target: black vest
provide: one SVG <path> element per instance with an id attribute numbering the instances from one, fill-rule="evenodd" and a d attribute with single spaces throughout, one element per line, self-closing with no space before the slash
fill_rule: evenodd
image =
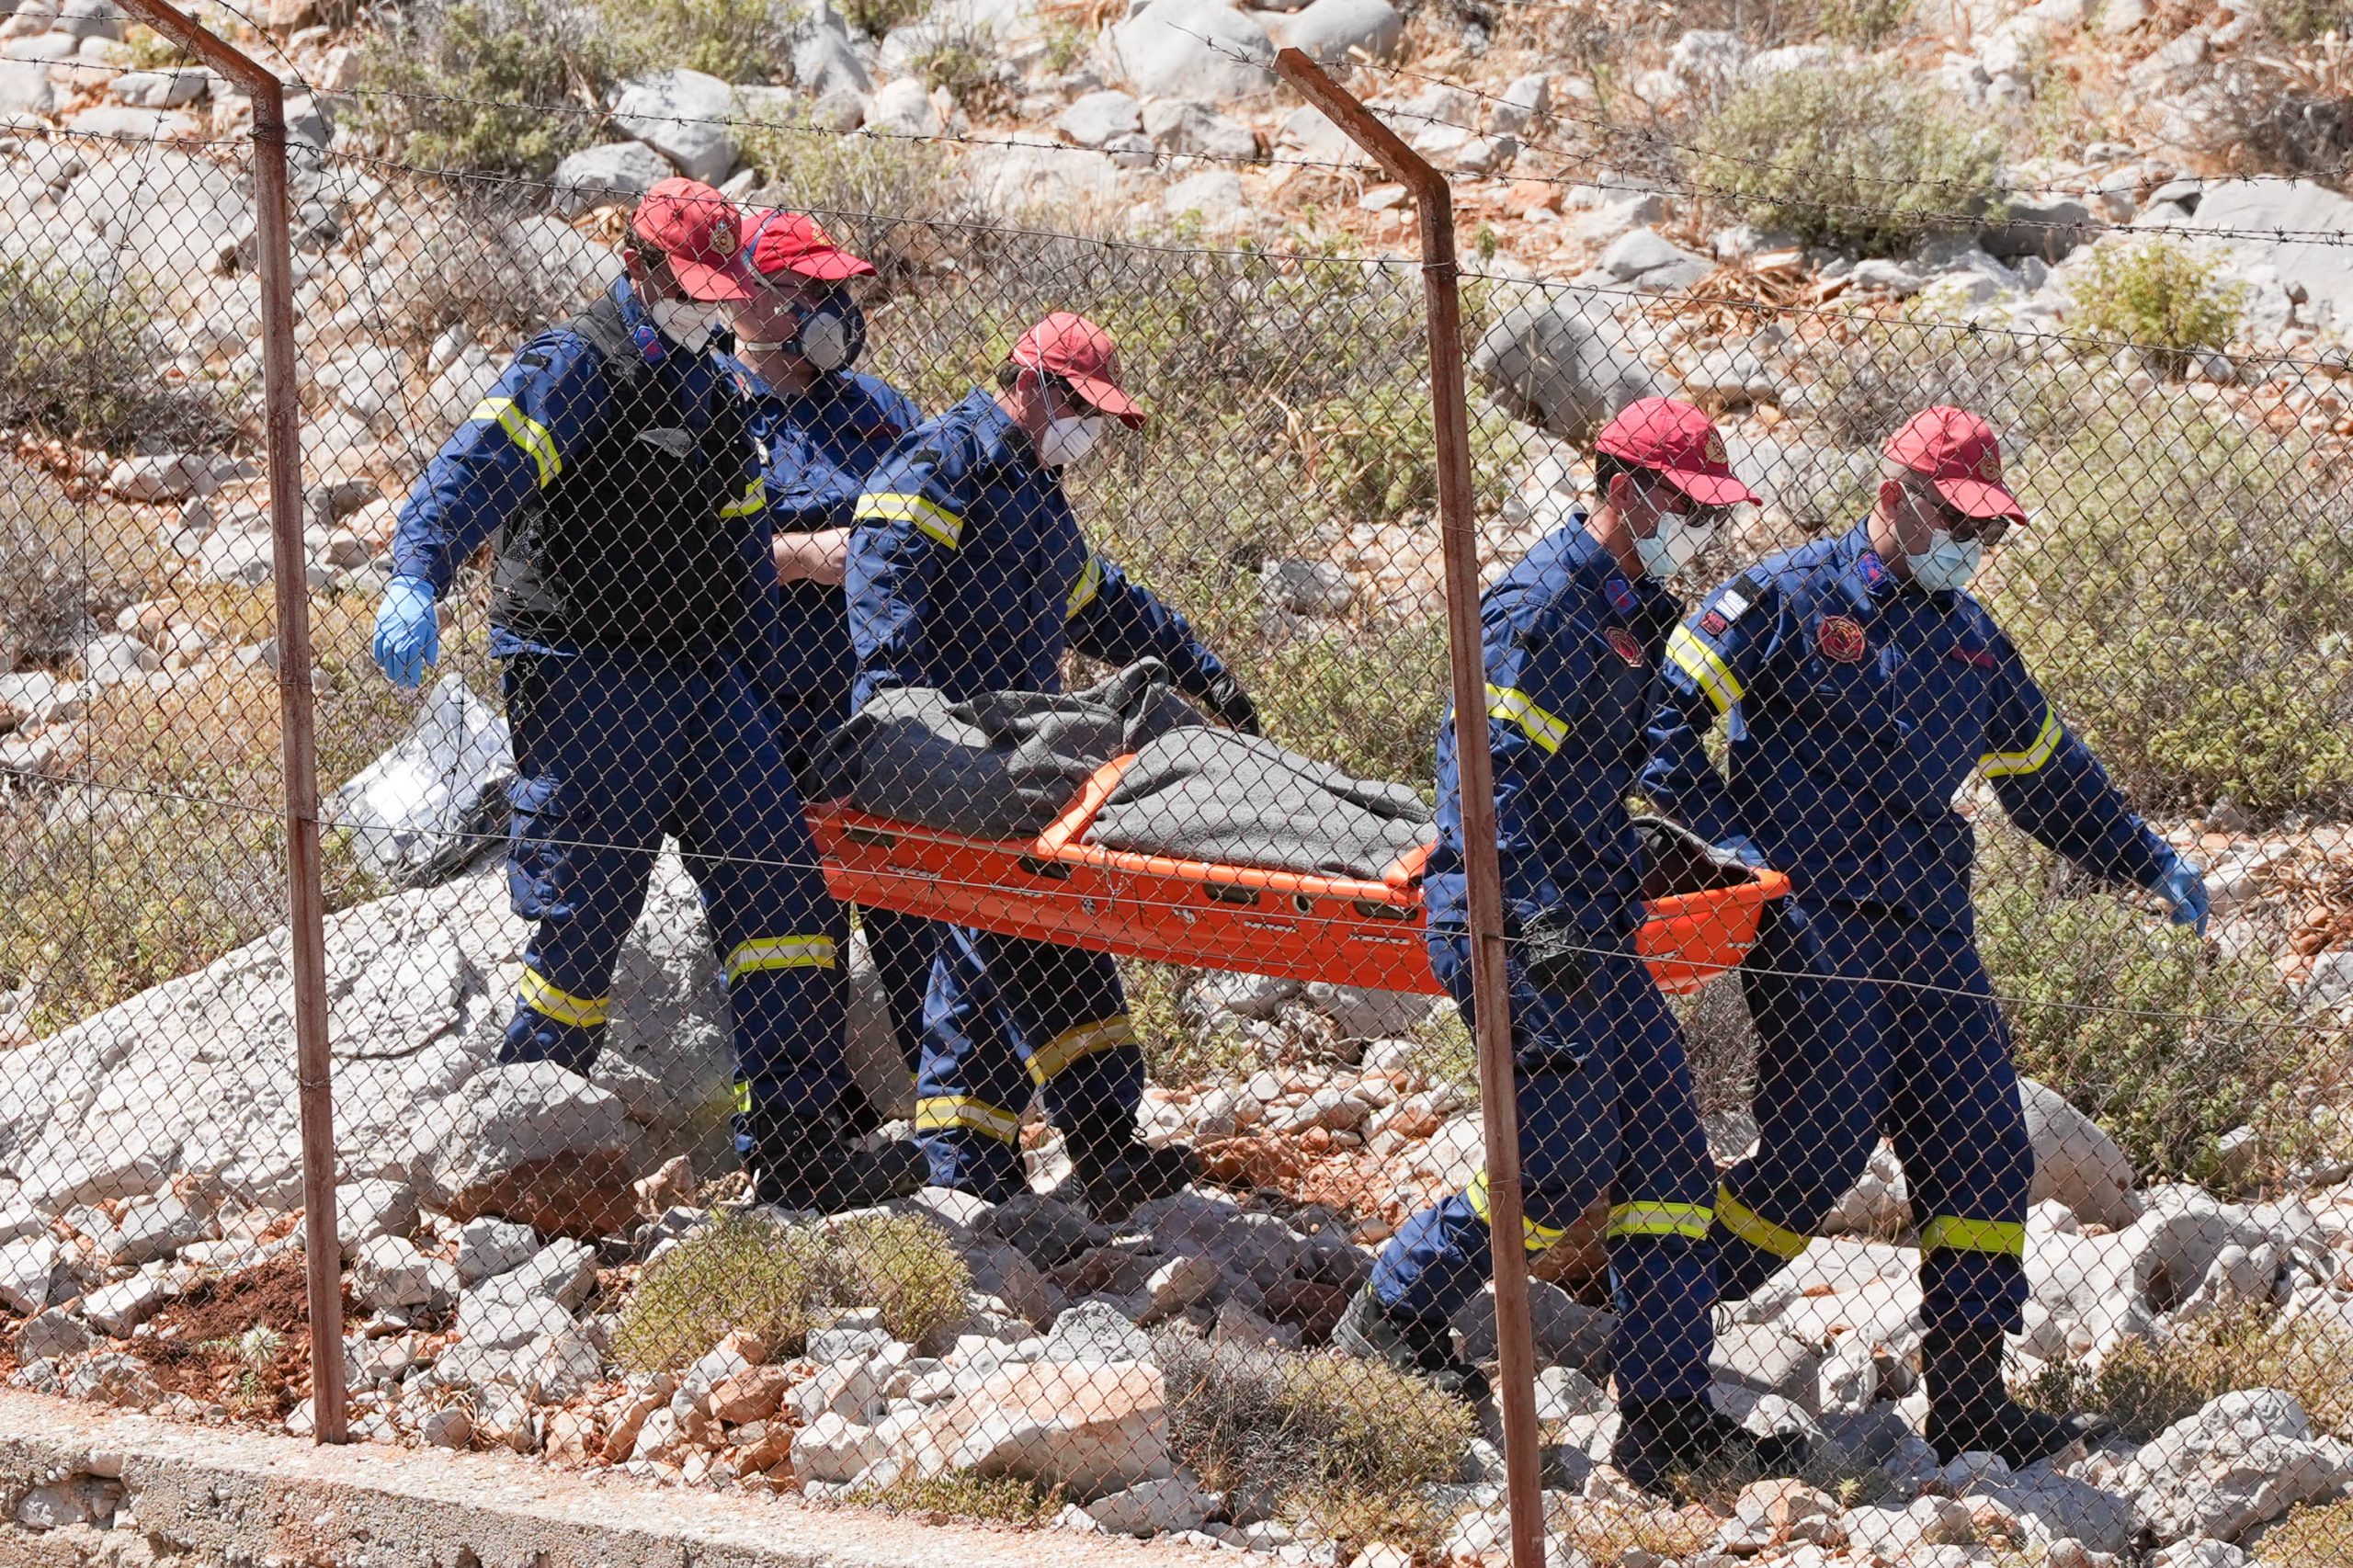
<path id="1" fill-rule="evenodd" d="M 607 414 L 580 451 L 568 457 L 557 478 L 510 517 L 498 532 L 493 619 L 520 638 L 559 643 L 701 653 L 730 640 L 747 600 L 745 535 L 751 520 L 721 517 L 718 511 L 745 494 L 750 441 L 747 406 L 720 377 L 710 378 L 703 406 L 689 406 L 685 388 L 644 361 L 614 301 L 608 298 L 569 324 L 602 358 L 608 398 Z"/>

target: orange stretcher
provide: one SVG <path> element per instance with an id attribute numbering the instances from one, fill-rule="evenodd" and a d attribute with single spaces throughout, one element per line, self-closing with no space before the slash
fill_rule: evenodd
<path id="1" fill-rule="evenodd" d="M 1423 939 L 1421 876 L 1432 846 L 1425 844 L 1399 857 L 1378 881 L 1227 865 L 1087 846 L 1084 835 L 1134 756 L 1118 757 L 1097 771 L 1064 812 L 1031 841 L 973 838 L 876 817 L 836 804 L 811 804 L 806 812 L 836 898 L 996 932 L 1176 964 L 1408 992 L 1440 993 Z M 1646 866 L 1645 918 L 1638 947 L 1664 992 L 1688 993 L 1738 963 L 1754 943 L 1764 906 L 1789 888 L 1784 875 L 1708 867 L 1695 879 L 1693 856 L 1677 867 Z M 1679 892 L 1695 881 L 1731 883 Z"/>

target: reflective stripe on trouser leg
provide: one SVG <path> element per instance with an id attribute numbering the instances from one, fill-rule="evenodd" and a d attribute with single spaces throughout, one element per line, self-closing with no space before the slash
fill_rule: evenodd
<path id="1" fill-rule="evenodd" d="M 1033 1091 L 1019 1057 L 1005 1036 L 998 974 L 988 966 L 979 932 L 939 926 L 923 1014 L 922 1053 L 915 1093 L 918 1105 L 987 1106 L 1016 1113 L 1028 1105 Z M 1023 1188 L 1023 1165 L 1017 1144 L 977 1131 L 961 1120 L 917 1131 L 935 1182 L 1000 1202 Z"/>
<path id="2" fill-rule="evenodd" d="M 1923 1324 L 1931 1330 L 1993 1326 L 2014 1334 L 2021 1324 L 2027 1288 L 2023 1266 L 2024 1231 L 2033 1163 L 2006 1033 L 1982 964 L 1965 933 L 1913 925 L 1900 932 L 1901 971 L 1925 983 L 1895 990 L 1902 1044 L 1891 1094 L 1890 1133 L 1904 1168 L 1915 1213 L 1921 1218 Z"/>
<path id="3" fill-rule="evenodd" d="M 972 944 L 995 983 L 996 1005 L 984 1048 L 989 1053 L 1010 1052 L 1026 1080 L 1041 1092 L 1047 1115 L 1067 1137 L 1123 1140 L 1131 1134 L 1143 1079 L 1142 1054 L 1130 1022 L 1117 965 L 1110 956 L 1071 947 L 972 932 Z"/>
<path id="4" fill-rule="evenodd" d="M 1805 904 L 1785 898 L 1768 916 L 1740 978 L 1757 1039 L 1754 1109 L 1759 1131 L 1756 1150 L 1727 1173 L 1718 1198 L 1712 1240 L 1720 1296 L 1744 1300 L 1804 1249 L 1807 1241 L 1863 1171 L 1880 1138 L 1896 1043 L 1893 988 L 1861 979 L 1881 971 L 1883 932 L 1877 921 L 1850 908 Z"/>
<path id="5" fill-rule="evenodd" d="M 1611 1038 L 1620 1138 L 1606 1236 L 1616 1321 L 1612 1337 L 1613 1377 L 1621 1403 L 1701 1398 L 1711 1381 L 1713 1274 L 1709 1235 L 1716 1181 L 1679 1029 L 1646 970 L 1637 960 L 1613 958 L 1597 965 L 1592 986 L 1600 1016 L 1595 1024 Z"/>
<path id="6" fill-rule="evenodd" d="M 642 908 L 667 803 L 675 793 L 682 757 L 667 738 L 686 725 L 699 693 L 698 678 L 648 655 L 591 650 L 571 657 L 524 654 L 508 660 L 504 677 L 518 772 L 510 787 L 509 892 L 516 915 L 536 924 L 525 952 L 516 1006 L 498 1053 L 501 1062 L 551 1061 L 583 1075 L 592 1071 L 612 1008 L 612 976 L 620 949 Z"/>
<path id="7" fill-rule="evenodd" d="M 823 1127 L 849 1082 L 843 1045 L 847 915 L 827 891 L 770 708 L 745 672 L 729 665 L 713 681 L 691 732 L 673 739 L 692 758 L 674 808 L 674 824 L 687 868 L 702 893 L 731 1014 L 735 1075 L 742 1087 L 736 1131 L 738 1151 L 750 1155 L 755 1131 L 788 1139 Z"/>
<path id="8" fill-rule="evenodd" d="M 1600 1197 L 1618 1155 L 1616 1089 L 1601 1051 L 1565 999 L 1526 987 L 1515 978 L 1513 995 L 1525 1239 L 1536 1251 L 1556 1240 Z M 1434 1322 L 1449 1319 L 1477 1294 L 1490 1276 L 1492 1255 L 1483 1172 L 1464 1189 L 1409 1219 L 1376 1259 L 1371 1289 L 1385 1311 L 1396 1316 Z M 1429 944 L 1433 967 L 1469 1016 L 1468 943 L 1434 931 Z"/>
<path id="9" fill-rule="evenodd" d="M 919 1099 L 915 1106 L 914 1125 L 918 1134 L 938 1132 L 959 1129 L 1009 1145 L 1017 1144 L 1021 1119 L 1019 1111 L 990 1104 L 971 1096 L 944 1096 Z"/>

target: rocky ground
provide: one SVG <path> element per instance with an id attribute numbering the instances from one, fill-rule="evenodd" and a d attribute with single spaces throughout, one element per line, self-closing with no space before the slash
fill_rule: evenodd
<path id="1" fill-rule="evenodd" d="M 490 1065 L 520 938 L 494 868 L 335 915 L 343 1235 L 354 1430 L 365 1441 L 508 1448 L 665 1483 L 879 1497 L 943 1471 L 1025 1478 L 1054 1496 L 1064 1528 L 1181 1535 L 1304 1563 L 1339 1560 L 1325 1521 L 1205 1485 L 1178 1455 L 1186 1420 L 1162 1364 L 1194 1345 L 1312 1356 L 1397 1217 L 1476 1168 L 1479 1125 L 1459 1077 L 1439 1076 L 1427 1000 L 1217 977 L 1185 1004 L 1205 1025 L 1287 1036 L 1286 1068 L 1153 1092 L 1153 1135 L 1195 1138 L 1222 1180 L 1103 1227 L 1050 1195 L 1064 1166 L 1042 1127 L 1029 1142 L 1040 1193 L 998 1208 L 938 1190 L 901 1205 L 966 1273 L 961 1297 L 913 1330 L 895 1306 L 835 1299 L 789 1344 L 741 1330 L 673 1365 L 648 1367 L 631 1303 L 732 1208 L 713 1140 L 717 1102 L 655 1089 L 725 1083 L 715 983 L 688 888 L 673 865 L 631 947 L 610 1050 L 593 1084 L 546 1068 Z M 1607 1333 L 1588 1233 L 1556 1248 L 1536 1298 L 1553 1531 L 1586 1561 L 1991 1562 L 2010 1547 L 2089 1565 L 2165 1546 L 2165 1563 L 2226 1563 L 2290 1510 L 2353 1485 L 2340 1358 L 2353 1355 L 2353 1182 L 2315 1170 L 2291 1196 L 2239 1205 L 2180 1185 L 2134 1190 L 2130 1165 L 2099 1131 L 2039 1085 L 2029 1092 L 2038 1158 L 2028 1326 L 2013 1346 L 2019 1385 L 2172 1346 L 2259 1312 L 2298 1354 L 2233 1369 L 2282 1382 L 2193 1396 L 2179 1418 L 2070 1462 L 2013 1476 L 1980 1457 L 1940 1469 L 1920 1442 L 1916 1252 L 1873 1237 L 1903 1233 L 1901 1177 L 1876 1167 L 1802 1262 L 1721 1318 L 1718 1402 L 1755 1424 L 1806 1426 L 1825 1456 L 1811 1484 L 1728 1485 L 1682 1511 L 1633 1493 L 1608 1469 Z M 283 1039 L 284 949 L 270 938 L 9 1057 L 0 1113 L 0 1290 L 16 1385 L 211 1419 L 308 1423 L 290 1069 L 256 1042 Z M 1503 1537 L 1493 1414 L 1449 1476 L 1417 1488 L 1433 1518 L 1424 1550 L 1472 1558 Z M 1476 1306 L 1457 1325 L 1471 1356 L 1492 1356 L 1492 1319 Z M 1711 1129 L 1729 1159 L 1748 1135 L 1730 1116 Z M 878 1066 L 870 996 L 858 1035 L 867 1073 Z M 392 988 L 439 953 L 439 984 Z"/>

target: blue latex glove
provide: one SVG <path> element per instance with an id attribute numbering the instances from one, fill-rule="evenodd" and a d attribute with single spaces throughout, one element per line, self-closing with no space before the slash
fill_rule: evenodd
<path id="1" fill-rule="evenodd" d="M 387 585 L 375 620 L 372 649 L 374 658 L 388 677 L 398 686 L 413 689 L 421 685 L 426 668 L 438 662 L 438 625 L 436 597 L 429 584 L 411 576 L 395 576 Z"/>
<path id="2" fill-rule="evenodd" d="M 2200 937 L 2206 935 L 2211 901 L 2200 867 L 2177 854 L 2156 891 L 2170 903 L 2172 924 L 2192 926 Z"/>

